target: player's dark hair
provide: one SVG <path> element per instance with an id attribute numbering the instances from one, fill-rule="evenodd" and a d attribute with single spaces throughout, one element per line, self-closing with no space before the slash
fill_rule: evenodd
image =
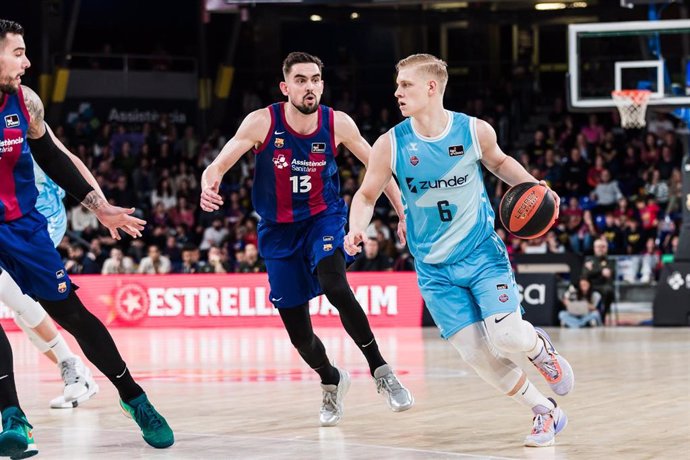
<path id="1" fill-rule="evenodd" d="M 8 33 L 12 33 L 24 36 L 24 30 L 22 26 L 18 23 L 10 20 L 0 19 L 0 40 L 4 39 Z"/>
<path id="2" fill-rule="evenodd" d="M 283 62 L 283 73 L 286 79 L 293 65 L 297 64 L 306 63 L 313 63 L 317 65 L 321 74 L 323 71 L 323 62 L 317 57 L 313 55 L 303 52 L 290 52 Z"/>

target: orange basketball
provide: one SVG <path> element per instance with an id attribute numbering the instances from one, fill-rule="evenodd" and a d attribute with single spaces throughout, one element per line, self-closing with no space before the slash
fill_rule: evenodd
<path id="1" fill-rule="evenodd" d="M 556 208 L 555 201 L 548 188 L 537 183 L 528 183 L 516 184 L 504 194 L 499 206 L 499 216 L 504 227 L 513 235 L 525 239 L 533 239 L 544 235 L 552 226 L 556 218 Z"/>

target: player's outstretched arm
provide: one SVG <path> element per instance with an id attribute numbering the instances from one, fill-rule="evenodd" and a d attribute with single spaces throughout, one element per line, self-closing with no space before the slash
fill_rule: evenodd
<path id="1" fill-rule="evenodd" d="M 204 171 L 201 178 L 201 189 L 200 206 L 202 210 L 209 212 L 217 210 L 223 205 L 223 200 L 219 192 L 220 183 L 225 173 L 248 151 L 264 142 L 268 134 L 271 124 L 271 116 L 268 108 L 253 111 L 244 119 L 235 135 L 228 141 L 214 160 Z"/>
<path id="2" fill-rule="evenodd" d="M 73 196 L 94 213 L 102 224 L 109 229 L 112 237 L 119 240 L 118 228 L 136 238 L 140 236 L 146 222 L 133 216 L 134 208 L 126 209 L 110 205 L 82 175 L 70 156 L 56 144 L 50 129 L 44 120 L 44 108 L 42 102 L 36 93 L 26 86 L 22 86 L 24 101 L 30 116 L 29 126 L 27 130 L 28 141 L 34 159 L 47 175 L 57 184 Z"/>
<path id="3" fill-rule="evenodd" d="M 477 135 L 482 152 L 482 162 L 486 168 L 499 178 L 512 187 L 512 186 L 525 182 L 538 182 L 548 187 L 545 181 L 539 181 L 533 176 L 515 159 L 505 154 L 497 144 L 497 137 L 495 131 L 487 122 L 478 119 L 476 127 Z M 552 189 L 551 191 L 558 211 L 560 204 L 560 198 Z"/>
<path id="4" fill-rule="evenodd" d="M 358 128 L 350 116 L 340 111 L 334 111 L 335 121 L 334 125 L 335 129 L 337 143 L 343 143 L 367 168 L 372 154 L 372 149 L 368 142 L 363 138 Z M 398 235 L 402 244 L 406 244 L 406 233 L 404 207 L 402 203 L 401 193 L 395 181 L 390 179 L 383 191 L 389 200 L 399 218 Z"/>
<path id="5" fill-rule="evenodd" d="M 392 178 L 391 161 L 391 145 L 389 136 L 387 132 L 377 140 L 372 149 L 369 164 L 362 184 L 352 199 L 349 223 L 349 232 L 345 238 L 344 247 L 348 254 L 353 255 L 361 251 L 359 244 L 367 240 L 365 231 L 371 220 L 376 201 Z"/>

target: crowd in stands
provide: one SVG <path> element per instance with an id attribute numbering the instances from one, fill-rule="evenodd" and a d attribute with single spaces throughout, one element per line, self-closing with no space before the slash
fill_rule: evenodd
<path id="1" fill-rule="evenodd" d="M 164 115 L 155 123 L 125 125 L 104 123 L 91 115 L 74 117 L 72 122 L 56 128 L 56 135 L 86 163 L 97 179 L 107 198 L 118 206 L 133 207 L 148 223 L 142 239 L 114 241 L 90 213 L 68 198 L 69 230 L 59 247 L 70 273 L 196 273 L 259 272 L 265 269 L 257 250 L 257 224 L 259 219 L 251 204 L 253 157 L 247 154 L 229 171 L 220 187 L 226 203 L 219 212 L 203 213 L 198 206 L 200 173 L 216 156 L 232 132 L 215 131 L 202 138 L 193 126 L 176 126 Z M 537 178 L 548 182 L 561 197 L 560 220 L 545 237 L 528 241 L 510 237 L 495 220 L 510 254 L 573 252 L 591 256 L 596 239 L 606 240 L 609 255 L 642 254 L 645 261 L 633 277 L 645 281 L 655 280 L 663 254 L 672 254 L 677 243 L 682 204 L 680 167 L 683 149 L 672 118 L 653 115 L 645 130 L 623 130 L 616 113 L 584 116 L 568 113 L 557 98 L 550 114 L 525 145 L 521 145 L 514 134 L 520 130 L 507 115 L 503 104 L 477 100 L 457 109 L 479 116 L 495 126 L 504 151 L 513 156 Z M 396 236 L 397 217 L 384 197 L 377 204 L 375 218 L 367 232 L 377 242 L 368 245 L 353 270 L 413 270 L 412 257 Z M 399 121 L 397 111 L 385 107 L 375 110 L 365 101 L 356 102 L 349 98 L 334 101 L 333 107 L 349 110 L 366 139 L 371 142 Z M 349 202 L 364 176 L 364 167 L 342 147 L 338 157 L 343 198 Z M 496 210 L 506 185 L 487 172 L 485 183 Z M 252 94 L 243 103 L 248 110 L 271 103 L 269 97 Z"/>

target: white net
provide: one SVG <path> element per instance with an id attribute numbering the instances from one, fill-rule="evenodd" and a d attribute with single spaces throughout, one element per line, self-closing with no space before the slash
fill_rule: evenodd
<path id="1" fill-rule="evenodd" d="M 645 127 L 646 123 L 645 117 L 647 106 L 651 93 L 649 90 L 618 90 L 611 93 L 614 101 L 619 111 L 621 118 L 621 127 L 628 129 L 633 129 Z"/>

